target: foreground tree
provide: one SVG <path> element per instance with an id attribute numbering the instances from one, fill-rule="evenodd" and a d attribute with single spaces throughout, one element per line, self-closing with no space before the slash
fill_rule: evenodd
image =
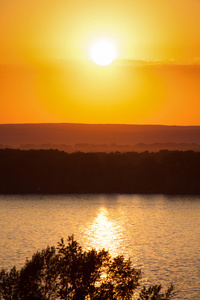
<path id="1" fill-rule="evenodd" d="M 34 254 L 31 260 L 27 260 L 24 266 L 18 272 L 14 266 L 8 273 L 3 268 L 0 274 L 0 299 L 11 300 L 55 300 L 59 299 L 72 300 L 126 300 L 131 299 L 135 291 L 139 285 L 139 280 L 141 277 L 141 271 L 132 267 L 130 260 L 126 260 L 123 256 L 118 256 L 112 259 L 108 251 L 103 250 L 99 251 L 92 249 L 84 252 L 80 245 L 74 239 L 73 235 L 68 238 L 68 243 L 66 246 L 63 239 L 59 242 L 57 248 L 53 247 L 48 247 L 40 252 Z M 138 300 L 170 300 L 173 296 L 173 286 L 170 286 L 166 292 L 162 293 L 160 284 L 146 288 L 145 286 L 141 291 Z"/>

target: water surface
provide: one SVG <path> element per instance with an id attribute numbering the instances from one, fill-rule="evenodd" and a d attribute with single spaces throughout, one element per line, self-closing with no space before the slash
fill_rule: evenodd
<path id="1" fill-rule="evenodd" d="M 93 247 L 100 249 L 104 248 L 109 250 L 112 255 L 122 254 L 131 259 L 134 266 L 141 269 L 143 274 L 142 283 L 161 284 L 166 287 L 172 282 L 176 286 L 177 295 L 175 299 L 199 300 L 200 290 L 200 197 L 185 197 L 179 196 L 173 197 L 158 195 L 154 196 L 142 195 L 69 195 L 44 196 L 36 195 L 28 196 L 0 195 L 0 259 L 1 267 L 9 269 L 14 265 L 18 268 L 24 265 L 26 257 L 30 259 L 33 253 L 49 245 L 55 245 L 62 237 L 66 239 L 69 235 L 74 234 L 77 241 L 86 249 Z"/>

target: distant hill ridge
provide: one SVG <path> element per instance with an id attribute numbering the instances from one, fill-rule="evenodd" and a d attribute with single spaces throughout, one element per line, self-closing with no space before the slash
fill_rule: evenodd
<path id="1" fill-rule="evenodd" d="M 78 143 L 99 144 L 110 144 L 114 143 L 118 145 L 135 145 L 139 143 L 144 143 L 148 144 L 157 143 L 193 143 L 200 144 L 200 126 L 176 126 L 154 125 L 136 125 L 114 124 L 86 124 L 64 123 L 46 123 L 42 124 L 0 124 L 0 145 L 8 145 L 13 147 L 17 147 L 23 144 L 61 144 L 74 145 Z"/>

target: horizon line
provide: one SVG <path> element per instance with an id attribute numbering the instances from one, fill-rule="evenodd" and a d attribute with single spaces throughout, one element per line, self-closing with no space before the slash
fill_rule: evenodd
<path id="1" fill-rule="evenodd" d="M 18 122 L 20 123 L 0 123 L 0 127 L 2 125 L 84 125 L 82 126 L 86 125 L 109 126 L 149 126 L 172 127 L 200 127 L 200 125 L 182 125 L 170 124 L 172 125 L 166 124 L 146 124 L 128 123 L 93 123 L 75 122 L 26 122 L 22 123 Z"/>

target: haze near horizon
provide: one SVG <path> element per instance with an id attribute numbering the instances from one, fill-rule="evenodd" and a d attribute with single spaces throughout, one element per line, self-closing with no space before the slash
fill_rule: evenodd
<path id="1" fill-rule="evenodd" d="M 0 33 L 0 124 L 37 123 L 50 123 L 149 124 L 177 125 L 186 126 L 200 124 L 200 2 L 196 0 L 159 1 L 155 0 L 150 2 L 146 0 L 126 1 L 94 1 L 88 0 L 71 2 L 62 0 L 42 1 L 11 0 L 0 2 L 0 25 L 2 29 Z"/>

